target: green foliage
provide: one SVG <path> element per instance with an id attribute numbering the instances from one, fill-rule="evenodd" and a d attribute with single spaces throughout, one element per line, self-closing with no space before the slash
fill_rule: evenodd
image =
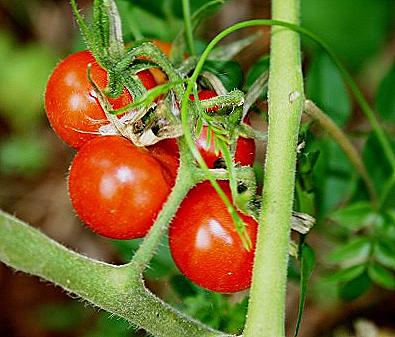
<path id="1" fill-rule="evenodd" d="M 386 160 L 382 154 L 382 149 L 375 134 L 371 133 L 369 136 L 363 151 L 363 159 L 368 170 L 375 185 L 376 189 L 381 196 L 385 195 L 384 206 L 385 207 L 394 207 L 393 202 L 395 199 L 395 185 L 388 184 L 389 179 L 393 173 L 393 171 L 387 160 Z M 395 144 L 392 140 L 392 143 L 391 143 L 393 151 L 395 150 Z"/>
<path id="2" fill-rule="evenodd" d="M 301 2 L 302 20 L 301 18 L 302 25 L 314 32 L 326 41 L 329 45 L 340 58 L 347 62 L 348 68 L 355 70 L 360 69 L 364 61 L 379 51 L 383 46 L 390 33 L 395 11 L 395 3 L 391 0 L 305 0 Z"/>
<path id="3" fill-rule="evenodd" d="M 194 295 L 183 298 L 181 308 L 189 314 L 216 329 L 230 333 L 237 334 L 241 333 L 244 325 L 246 312 L 247 310 L 248 298 L 246 297 L 242 300 L 234 303 L 230 302 L 230 298 L 224 295 L 195 288 L 196 292 Z"/>
<path id="4" fill-rule="evenodd" d="M 298 211 L 303 212 L 310 214 L 315 214 L 315 191 L 313 174 L 315 166 L 319 157 L 319 151 L 306 152 L 302 151 L 298 156 L 297 167 L 296 183 L 295 190 L 295 207 Z"/>
<path id="5" fill-rule="evenodd" d="M 177 18 L 182 19 L 183 15 L 182 10 L 182 4 L 181 0 L 158 0 L 154 1 L 146 0 L 119 0 L 121 1 L 130 2 L 135 6 L 139 7 L 144 10 L 151 13 L 151 14 L 160 18 L 166 17 L 170 12 Z M 191 12 L 195 11 L 199 8 L 212 0 L 195 0 L 190 2 Z"/>
<path id="6" fill-rule="evenodd" d="M 45 304 L 39 307 L 36 314 L 38 321 L 38 325 L 45 330 L 61 335 L 72 333 L 82 337 L 132 337 L 137 335 L 128 322 L 120 318 L 112 317 L 107 312 L 95 312 L 93 308 L 88 308 L 82 304 L 77 302 L 65 303 L 60 304 L 54 303 Z"/>
<path id="7" fill-rule="evenodd" d="M 339 225 L 345 228 L 351 232 L 359 230 L 370 224 L 374 220 L 377 215 L 374 211 L 371 204 L 367 201 L 362 201 L 358 202 L 355 202 L 343 208 L 338 209 L 329 216 L 334 221 Z"/>
<path id="8" fill-rule="evenodd" d="M 121 14 L 125 36 L 130 40 L 143 37 L 148 38 L 154 38 L 166 41 L 173 41 L 176 37 L 183 26 L 182 7 L 181 0 L 157 0 L 153 1 L 147 0 L 118 0 L 117 2 L 121 9 Z M 191 13 L 194 13 L 202 7 L 211 2 L 211 0 L 197 0 L 190 3 L 191 9 Z M 219 8 L 217 6 L 204 13 L 206 17 Z"/>
<path id="9" fill-rule="evenodd" d="M 302 243 L 300 249 L 301 271 L 299 300 L 298 317 L 294 335 L 294 337 L 298 336 L 299 329 L 301 322 L 305 303 L 307 295 L 308 284 L 310 280 L 315 264 L 315 254 L 311 247 L 304 243 Z"/>
<path id="10" fill-rule="evenodd" d="M 95 326 L 85 333 L 82 337 L 133 337 L 138 335 L 135 333 L 129 323 L 125 320 L 117 317 L 111 316 L 105 312 L 101 312 L 96 322 Z"/>
<path id="11" fill-rule="evenodd" d="M 269 71 L 269 68 L 270 60 L 268 55 L 264 55 L 255 63 L 251 66 L 248 72 L 246 77 L 245 90 L 248 91 L 253 84 L 258 78 L 262 74 Z M 263 99 L 267 99 L 267 87 L 262 94 L 260 98 Z"/>
<path id="12" fill-rule="evenodd" d="M 338 207 L 340 203 L 351 197 L 356 186 L 356 179 L 353 179 L 353 169 L 347 158 L 338 146 L 331 139 L 324 137 L 308 143 L 307 148 L 308 151 L 319 151 L 320 153 L 313 174 L 313 179 L 315 186 L 315 190 L 317 201 L 316 205 L 317 209 L 317 216 L 319 219 L 323 218 L 329 213 Z"/>
<path id="13" fill-rule="evenodd" d="M 393 273 L 384 267 L 378 264 L 371 264 L 368 269 L 368 273 L 371 279 L 378 284 L 384 288 L 391 290 L 395 290 L 395 277 L 394 273 Z"/>
<path id="14" fill-rule="evenodd" d="M 148 267 L 145 272 L 145 276 L 152 279 L 158 279 L 167 276 L 171 276 L 176 272 L 176 268 L 172 259 L 166 239 L 163 239 L 162 243 L 159 248 L 157 252 L 151 261 Z M 134 240 L 113 240 L 112 243 L 119 253 L 121 258 L 126 262 L 131 260 L 135 252 L 141 244 L 142 239 L 138 239 Z"/>
<path id="15" fill-rule="evenodd" d="M 338 70 L 329 57 L 322 53 L 316 53 L 313 58 L 308 71 L 306 81 L 306 95 L 318 106 L 328 114 L 334 122 L 340 126 L 344 125 L 347 121 L 351 112 L 351 103 L 341 76 Z"/>
<path id="16" fill-rule="evenodd" d="M 79 302 L 75 302 L 68 304 L 56 304 L 54 303 L 44 304 L 40 306 L 36 313 L 39 325 L 47 330 L 60 332 L 73 331 L 79 326 L 82 325 L 84 320 L 88 318 L 89 314 Z"/>
<path id="17" fill-rule="evenodd" d="M 13 175 L 33 176 L 43 170 L 49 162 L 49 150 L 48 145 L 44 139 L 36 137 L 22 136 L 14 136 L 4 140 L 4 141 L 0 143 L 0 174 Z"/>
<path id="18" fill-rule="evenodd" d="M 371 288 L 372 282 L 366 271 L 365 271 L 356 277 L 349 280 L 343 283 L 339 284 L 338 290 L 338 294 L 341 299 L 348 301 L 354 300 L 365 293 Z"/>
<path id="19" fill-rule="evenodd" d="M 239 63 L 235 61 L 225 61 L 211 60 L 207 60 L 204 64 L 202 71 L 207 71 L 212 73 L 218 77 L 229 92 L 233 90 L 241 87 L 243 80 L 243 73 L 241 67 Z"/>
<path id="20" fill-rule="evenodd" d="M 28 132 L 36 127 L 40 123 L 43 116 L 43 106 L 42 99 L 47 79 L 55 63 L 55 57 L 53 53 L 44 46 L 33 42 L 23 45 L 19 45 L 14 41 L 13 37 L 5 32 L 0 32 L 0 72 L 2 79 L 0 83 L 0 113 L 9 122 L 12 129 L 19 132 Z"/>
<path id="21" fill-rule="evenodd" d="M 0 73 L 2 77 L 0 84 L 0 114 L 10 129 L 9 137 L 0 140 L 0 174 L 32 176 L 42 171 L 48 163 L 49 157 L 49 149 L 45 139 L 37 134 L 43 122 L 43 105 L 42 101 L 47 79 L 55 63 L 55 56 L 49 49 L 35 42 L 31 42 L 24 44 L 18 44 L 10 33 L 3 31 L 0 35 Z"/>
<path id="22" fill-rule="evenodd" d="M 395 123 L 395 62 L 389 71 L 383 79 L 379 86 L 378 91 L 376 97 L 376 108 L 378 112 L 384 120 Z"/>
<path id="23" fill-rule="evenodd" d="M 328 258 L 330 262 L 335 263 L 340 263 L 348 265 L 362 264 L 366 262 L 369 257 L 371 251 L 372 245 L 371 240 L 367 237 L 359 237 L 353 238 L 348 242 L 338 247 L 332 251 Z"/>

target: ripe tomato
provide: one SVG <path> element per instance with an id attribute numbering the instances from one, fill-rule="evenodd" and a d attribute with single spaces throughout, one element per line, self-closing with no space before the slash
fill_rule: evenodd
<path id="1" fill-rule="evenodd" d="M 154 155 L 147 149 L 134 146 L 129 140 L 119 136 L 102 136 L 91 140 L 81 147 L 71 165 L 68 184 L 70 197 L 72 204 L 80 218 L 95 232 L 107 237 L 119 239 L 129 239 L 143 237 L 150 228 L 167 197 L 170 192 L 174 179 L 172 168 L 167 166 L 167 158 L 163 163 L 159 152 Z"/>
<path id="2" fill-rule="evenodd" d="M 202 131 L 200 135 L 196 141 L 196 145 L 206 163 L 209 168 L 215 168 L 221 165 L 221 152 L 216 156 L 215 151 L 214 141 L 212 140 L 208 143 L 208 130 L 207 126 L 203 126 Z M 255 157 L 255 143 L 253 139 L 249 139 L 241 137 L 237 140 L 235 156 L 235 162 L 240 164 L 244 166 L 250 166 L 254 163 Z M 198 94 L 200 100 L 205 100 L 217 96 L 216 92 L 209 90 L 201 90 Z M 218 109 L 217 107 L 212 107 L 207 111 L 214 111 Z M 193 99 L 193 96 L 190 98 Z M 246 122 L 248 123 L 248 119 Z"/>
<path id="3" fill-rule="evenodd" d="M 162 41 L 160 40 L 154 39 L 153 38 L 152 43 L 157 47 L 168 57 L 170 56 L 172 49 L 173 46 L 171 42 Z"/>
<path id="4" fill-rule="evenodd" d="M 87 77 L 87 66 L 91 62 L 91 76 L 100 89 L 104 89 L 107 85 L 107 72 L 99 66 L 90 52 L 85 50 L 68 56 L 56 66 L 48 81 L 45 96 L 45 104 L 47 115 L 51 125 L 60 138 L 72 147 L 79 148 L 88 140 L 97 136 L 99 127 L 108 123 L 104 113 L 98 102 L 92 87 Z M 132 97 L 125 88 L 119 98 L 109 99 L 114 109 L 120 108 L 132 102 Z M 142 71 L 138 75 L 147 89 L 153 88 L 156 83 L 150 71 Z"/>
<path id="5" fill-rule="evenodd" d="M 225 205 L 209 182 L 204 182 L 199 184 L 191 190 L 181 204 L 170 226 L 169 233 L 169 242 L 171 253 L 176 264 L 182 273 L 188 278 L 200 286 L 213 291 L 226 293 L 244 290 L 250 286 L 257 229 L 257 222 L 250 217 L 239 214 L 247 226 L 246 228 L 254 245 L 253 249 L 248 251 L 244 248 L 240 238 L 234 227 L 234 224 Z M 228 182 L 220 182 L 220 186 L 231 199 L 231 194 Z"/>

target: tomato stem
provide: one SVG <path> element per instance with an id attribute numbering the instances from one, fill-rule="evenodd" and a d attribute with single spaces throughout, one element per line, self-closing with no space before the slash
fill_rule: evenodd
<path id="1" fill-rule="evenodd" d="M 191 55 L 192 56 L 196 55 L 196 52 L 194 44 L 193 36 L 193 32 L 191 19 L 190 8 L 190 4 L 189 0 L 182 0 L 182 5 L 184 20 L 184 26 L 186 42 L 187 44 L 188 50 Z"/>
<path id="2" fill-rule="evenodd" d="M 189 167 L 191 161 L 186 161 L 184 156 L 186 151 L 184 149 L 186 145 L 183 145 L 184 139 L 180 138 L 179 142 L 180 152 L 182 152 L 179 170 L 177 174 L 176 183 L 173 189 L 162 208 L 155 222 L 133 257 L 132 261 L 127 265 L 131 267 L 132 272 L 142 273 L 155 253 L 161 241 L 162 237 L 166 231 L 172 218 L 174 215 L 180 204 L 188 192 L 195 184 L 194 176 L 189 173 L 194 168 Z"/>
<path id="3" fill-rule="evenodd" d="M 14 217 L 0 210 L 0 261 L 17 270 L 32 274 L 48 280 L 100 308 L 124 318 L 134 325 L 144 329 L 150 334 L 161 337 L 182 337 L 186 336 L 195 337 L 232 337 L 212 329 L 182 314 L 162 301 L 145 288 L 141 279 L 137 278 L 131 278 L 129 269 L 96 261 L 70 250 L 49 238 L 37 230 Z"/>
<path id="4" fill-rule="evenodd" d="M 243 336 L 248 337 L 285 337 L 284 323 L 288 257 L 288 250 L 290 239 L 290 231 L 296 164 L 296 152 L 300 121 L 303 107 L 304 99 L 300 52 L 300 37 L 295 32 L 278 27 L 273 27 L 271 37 L 270 72 L 268 90 L 269 112 L 268 140 L 265 166 L 264 189 L 262 208 L 259 223 L 252 282 L 249 305 L 246 324 Z M 299 0 L 272 0 L 272 18 L 297 24 L 299 19 Z"/>

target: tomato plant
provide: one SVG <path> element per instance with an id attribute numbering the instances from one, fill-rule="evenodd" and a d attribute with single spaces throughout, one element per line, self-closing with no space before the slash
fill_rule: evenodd
<path id="1" fill-rule="evenodd" d="M 334 286 L 314 284 L 316 294 L 338 289 L 341 297 L 351 300 L 366 292 L 374 284 L 390 290 L 395 290 L 394 233 L 395 157 L 388 127 L 384 128 L 331 46 L 306 27 L 299 26 L 299 0 L 271 0 L 272 19 L 257 19 L 239 22 L 222 31 L 209 42 L 200 39 L 198 25 L 223 2 L 181 0 L 182 12 L 160 1 L 134 1 L 132 6 L 125 1 L 95 0 L 89 22 L 85 20 L 74 0 L 69 0 L 88 49 L 70 56 L 60 63 L 49 80 L 45 100 L 49 121 L 60 137 L 78 150 L 69 173 L 69 194 L 77 215 L 95 232 L 110 238 L 131 239 L 145 236 L 143 240 L 115 241 L 114 248 L 124 247 L 124 265 L 102 263 L 67 249 L 9 214 L 0 211 L 0 260 L 10 266 L 53 282 L 99 307 L 123 318 L 151 335 L 168 337 L 205 336 L 283 337 L 291 332 L 285 328 L 287 281 L 299 281 L 299 303 L 294 336 L 297 336 L 315 257 L 307 234 L 316 220 L 307 213 L 315 215 L 321 221 L 313 244 L 329 233 L 322 241 L 327 248 L 335 246 L 328 258 L 332 266 L 323 265 L 326 256 L 319 256 L 319 273 L 329 273 Z M 265 55 L 254 65 L 246 64 L 244 55 L 234 57 L 254 40 L 264 50 L 261 35 L 253 34 L 231 42 L 222 41 L 232 32 L 258 26 L 271 26 L 270 55 Z M 379 90 L 377 104 L 383 118 L 393 119 L 389 110 L 393 77 L 392 72 Z M 300 46 L 300 34 L 313 39 L 319 46 L 308 58 L 308 74 L 304 77 Z M 371 125 L 363 121 L 363 132 L 353 126 L 352 102 L 358 103 Z M 256 131 L 243 117 L 252 109 L 260 111 L 266 121 Z M 253 167 L 256 139 L 265 150 L 264 165 Z M 159 298 L 147 288 L 163 282 L 168 290 Z M 243 307 L 238 315 L 228 314 L 232 307 L 223 303 Z M 13 159 L 12 152 L 3 152 L 0 146 L 0 159 Z M 250 291 L 232 296 L 217 294 L 242 291 L 250 287 Z M 361 147 L 355 148 L 351 137 L 356 134 Z M 348 120 L 347 129 L 353 131 L 347 136 L 342 128 Z M 155 37 L 174 42 L 170 44 L 158 42 Z M 196 146 L 210 169 L 201 161 Z M 106 130 L 118 136 L 105 136 Z M 317 17 L 316 4 L 311 12 Z M 148 89 L 157 86 L 147 93 L 140 82 Z M 169 246 L 163 245 L 168 234 Z M 12 81 L 3 81 L 12 88 Z M 331 227 L 324 226 L 330 219 Z"/>
<path id="2" fill-rule="evenodd" d="M 107 85 L 107 72 L 97 63 L 92 55 L 89 51 L 86 50 L 75 53 L 67 57 L 58 64 L 49 78 L 45 94 L 45 106 L 48 118 L 52 127 L 59 137 L 69 145 L 76 148 L 81 147 L 86 141 L 95 137 L 99 134 L 99 127 L 108 123 L 106 117 L 97 100 L 91 84 L 88 79 L 87 70 L 89 64 L 91 64 L 91 76 L 93 81 L 97 84 L 100 89 L 104 89 Z M 132 97 L 125 87 L 122 93 L 118 98 L 109 98 L 109 101 L 112 105 L 114 109 L 118 109 L 132 102 Z M 140 79 L 146 88 L 151 89 L 157 84 L 149 71 L 141 71 L 138 75 Z"/>
<path id="3" fill-rule="evenodd" d="M 234 223 L 225 205 L 209 182 L 203 182 L 194 187 L 188 194 L 182 203 L 173 220 L 169 229 L 169 242 L 171 253 L 175 262 L 183 274 L 199 285 L 209 290 L 226 293 L 244 290 L 250 286 L 253 261 L 254 249 L 247 251 L 235 229 Z M 256 239 L 257 223 L 253 218 L 241 215 L 242 219 L 246 224 L 247 231 L 254 244 Z M 231 193 L 227 182 L 221 182 L 220 185 L 230 199 Z"/>
<path id="4" fill-rule="evenodd" d="M 128 139 L 117 136 L 102 136 L 89 141 L 79 150 L 72 163 L 69 176 L 69 193 L 72 204 L 80 218 L 95 232 L 107 237 L 121 239 L 130 239 L 144 236 L 151 226 L 168 195 L 174 180 L 174 172 L 167 165 L 170 161 L 171 154 L 161 148 L 154 148 L 154 156 L 149 150 L 135 147 Z M 172 163 L 176 162 L 177 158 L 173 158 Z"/>
<path id="5" fill-rule="evenodd" d="M 211 168 L 221 167 L 223 161 L 221 152 L 216 153 L 213 132 L 209 131 L 207 126 L 203 126 L 202 130 L 196 141 L 196 145 L 200 152 L 208 167 Z M 235 162 L 245 166 L 250 166 L 254 163 L 255 157 L 255 143 L 254 139 L 239 137 L 237 140 L 235 154 Z M 199 99 L 204 100 L 218 96 L 213 90 L 201 90 L 198 94 Z M 207 112 L 215 112 L 219 108 L 215 106 L 208 109 Z M 190 99 L 194 100 L 193 95 Z M 211 132 L 211 135 L 208 134 Z"/>

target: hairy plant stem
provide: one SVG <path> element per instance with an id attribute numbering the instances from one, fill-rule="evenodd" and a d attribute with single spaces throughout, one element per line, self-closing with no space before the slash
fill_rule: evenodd
<path id="1" fill-rule="evenodd" d="M 200 337 L 229 336 L 213 330 L 173 309 L 146 289 L 141 279 L 137 278 L 131 278 L 128 270 L 119 266 L 111 265 L 96 261 L 72 251 L 52 240 L 37 230 L 8 214 L 0 211 L 0 260 L 9 266 L 21 271 L 41 277 L 88 301 L 92 304 L 119 316 L 127 320 L 134 325 L 144 329 L 155 336 L 170 337 L 180 337 L 189 336 Z"/>
<path id="2" fill-rule="evenodd" d="M 249 306 L 244 337 L 281 337 L 285 336 L 284 326 L 288 252 L 295 174 L 297 142 L 301 115 L 304 101 L 303 84 L 300 56 L 300 39 L 297 33 L 278 27 L 273 27 L 271 37 L 270 70 L 268 91 L 269 111 L 268 142 L 265 169 L 263 204 L 259 225 Z M 272 18 L 297 24 L 299 20 L 299 0 L 272 0 Z"/>
<path id="3" fill-rule="evenodd" d="M 375 208 L 378 204 L 377 195 L 373 183 L 365 166 L 358 152 L 341 129 L 320 109 L 310 100 L 306 100 L 304 107 L 304 112 L 318 122 L 323 129 L 329 134 L 333 140 L 337 143 L 347 156 L 363 180 L 368 190 L 369 195 L 372 203 Z"/>
<path id="4" fill-rule="evenodd" d="M 180 137 L 179 144 L 181 158 L 180 159 L 180 166 L 177 175 L 176 184 L 164 205 L 154 224 L 136 252 L 132 260 L 127 267 L 131 267 L 131 272 L 134 273 L 138 272 L 140 276 L 153 256 L 159 245 L 162 237 L 167 229 L 171 220 L 183 199 L 188 192 L 196 183 L 194 176 L 190 171 L 197 170 L 190 164 L 194 162 L 187 151 L 184 139 Z"/>

